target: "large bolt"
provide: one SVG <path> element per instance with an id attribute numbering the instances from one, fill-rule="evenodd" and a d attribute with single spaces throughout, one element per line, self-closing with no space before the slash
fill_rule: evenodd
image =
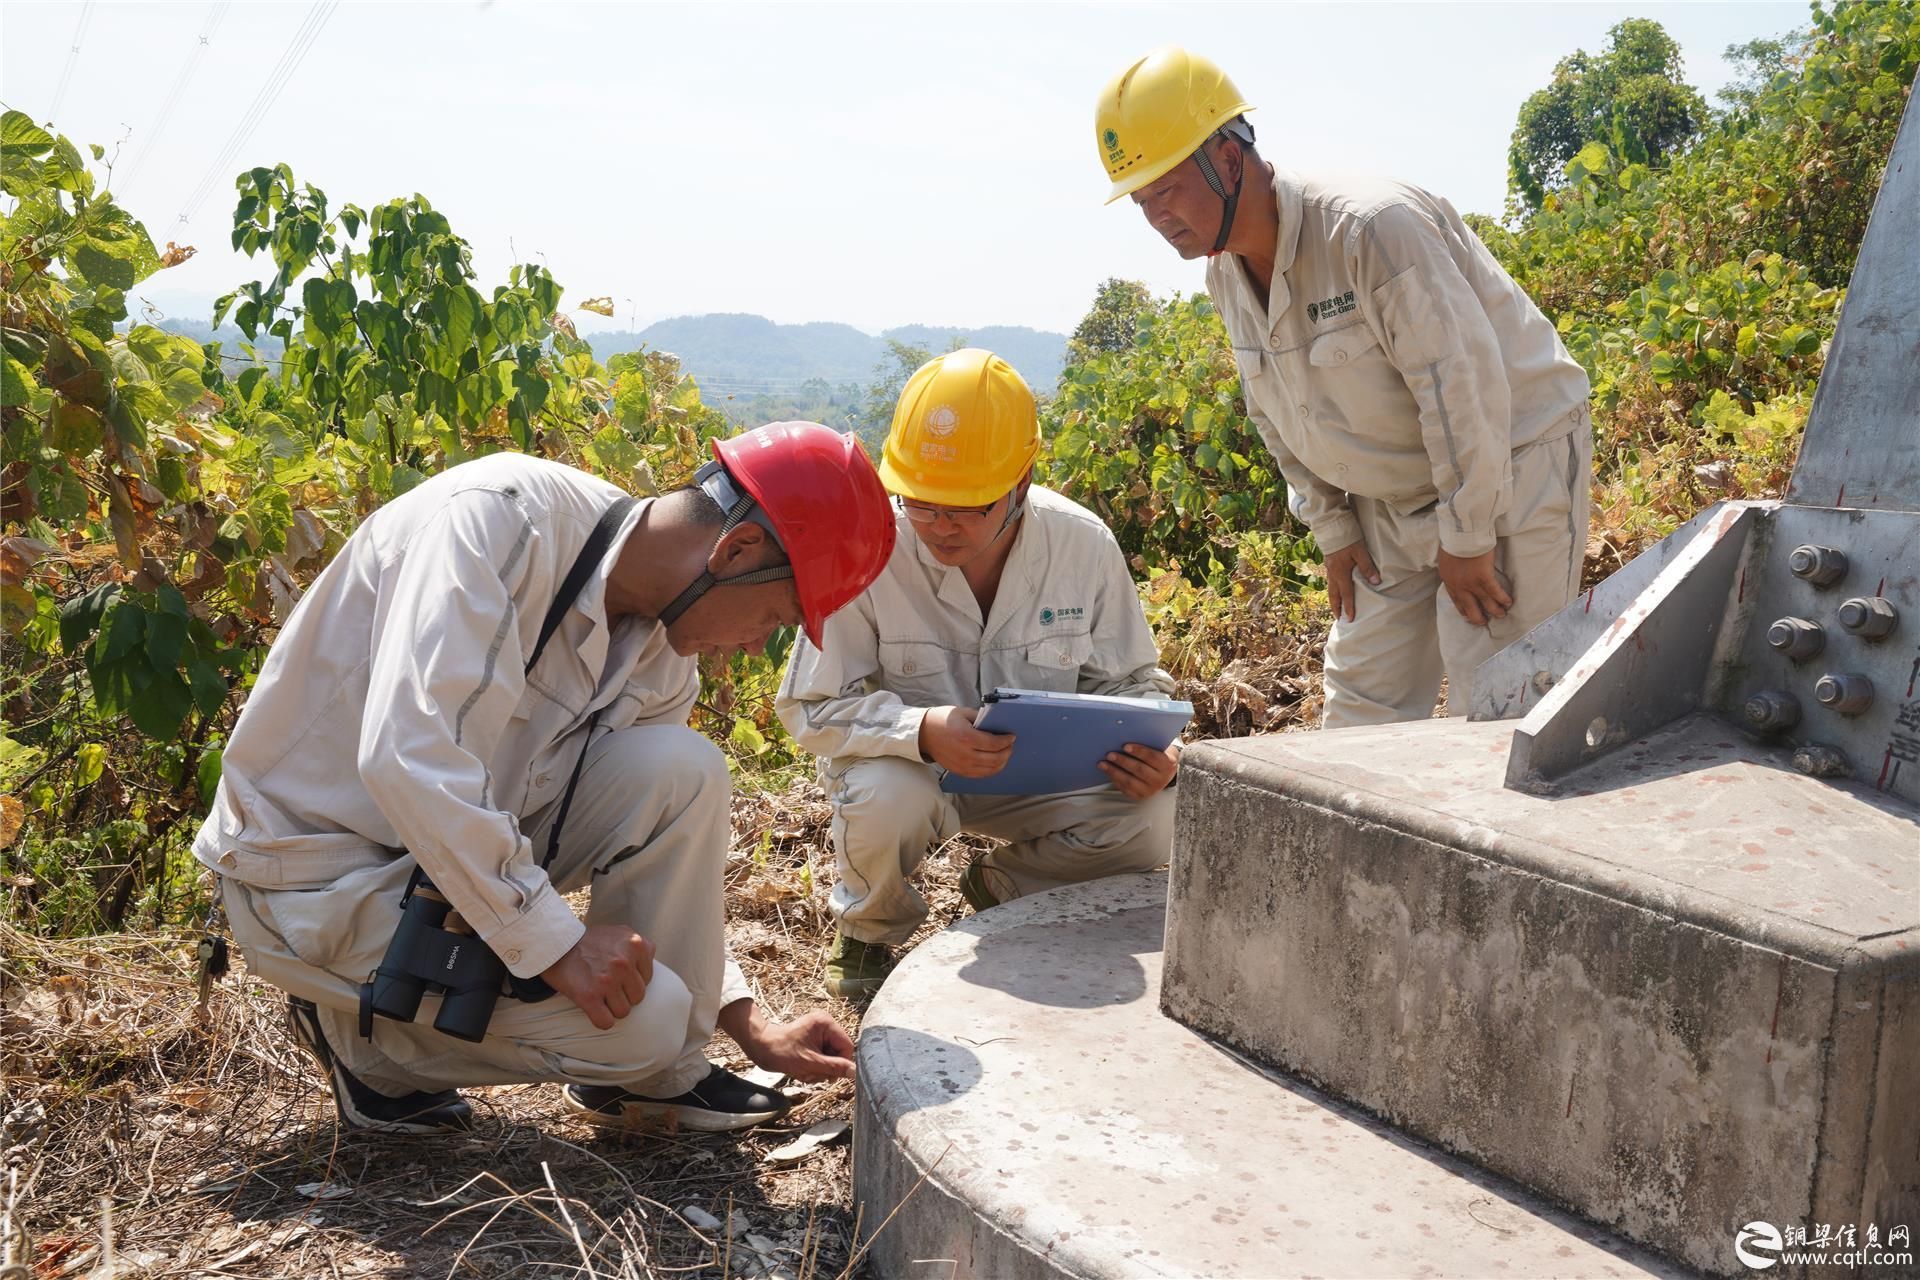
<path id="1" fill-rule="evenodd" d="M 1838 749 L 1827 745 L 1814 743 L 1802 746 L 1795 750 L 1792 756 L 1792 764 L 1799 771 L 1810 776 L 1821 778 L 1851 777 L 1851 767 L 1845 755 Z"/>
<path id="2" fill-rule="evenodd" d="M 1800 662 L 1816 656 L 1824 650 L 1824 630 L 1819 623 L 1798 617 L 1781 618 L 1773 623 L 1767 633 L 1768 644 L 1793 661 Z"/>
<path id="3" fill-rule="evenodd" d="M 1815 686 L 1816 699 L 1829 709 L 1844 715 L 1857 715 L 1870 707 L 1874 692 L 1871 682 L 1866 675 L 1857 673 L 1831 673 L 1820 677 Z"/>
<path id="4" fill-rule="evenodd" d="M 1891 633 L 1897 625 L 1898 616 L 1893 604 L 1882 596 L 1853 598 L 1844 602 L 1837 611 L 1840 623 L 1848 632 L 1867 639 L 1878 639 Z"/>
<path id="5" fill-rule="evenodd" d="M 1744 712 L 1749 727 L 1757 732 L 1775 732 L 1790 729 L 1800 722 L 1801 712 L 1799 701 L 1792 693 L 1782 690 L 1767 690 L 1752 695 L 1744 705 Z"/>
<path id="6" fill-rule="evenodd" d="M 1846 554 L 1835 548 L 1807 544 L 1794 549 L 1789 555 L 1789 566 L 1792 573 L 1818 587 L 1830 586 L 1846 574 L 1848 565 Z"/>

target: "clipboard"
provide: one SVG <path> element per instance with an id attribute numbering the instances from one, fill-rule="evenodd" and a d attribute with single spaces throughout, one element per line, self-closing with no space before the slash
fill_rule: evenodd
<path id="1" fill-rule="evenodd" d="M 986 778 L 968 778 L 946 772 L 940 783 L 942 791 L 957 794 L 1007 795 L 1060 793 L 1112 785 L 1098 766 L 1105 756 L 1132 742 L 1164 750 L 1192 718 L 1193 705 L 1186 701 L 996 688 L 974 723 L 981 731 L 1014 734 L 1017 739 L 1006 767 Z"/>

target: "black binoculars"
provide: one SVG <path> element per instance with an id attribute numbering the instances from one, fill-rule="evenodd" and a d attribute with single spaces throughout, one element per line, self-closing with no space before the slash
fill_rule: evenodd
<path id="1" fill-rule="evenodd" d="M 541 978 L 517 979 L 434 886 L 421 868 L 414 868 L 401 903 L 402 919 L 380 965 L 362 989 L 361 1034 L 371 1037 L 371 1014 L 412 1023 L 427 991 L 442 992 L 442 1005 L 432 1024 L 437 1031 L 465 1041 L 482 1041 L 499 998 L 509 986 L 514 997 L 533 1003 L 554 993 Z"/>

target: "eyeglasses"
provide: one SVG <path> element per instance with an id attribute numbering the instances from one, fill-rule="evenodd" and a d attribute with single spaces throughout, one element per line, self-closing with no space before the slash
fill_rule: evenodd
<path id="1" fill-rule="evenodd" d="M 1000 499 L 983 507 L 962 507 L 942 506 L 909 501 L 895 495 L 894 503 L 897 510 L 905 514 L 909 520 L 920 525 L 931 525 L 944 516 L 958 526 L 977 526 L 983 524 L 1000 505 Z"/>

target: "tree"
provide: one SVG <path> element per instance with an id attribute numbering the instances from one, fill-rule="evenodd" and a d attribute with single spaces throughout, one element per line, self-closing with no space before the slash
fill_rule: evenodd
<path id="1" fill-rule="evenodd" d="M 888 338 L 887 343 L 889 349 L 888 356 L 876 365 L 874 371 L 875 380 L 865 390 L 865 407 L 859 421 L 858 434 L 871 447 L 877 451 L 891 425 L 895 405 L 906 382 L 913 372 L 933 357 L 926 348 Z"/>
<path id="2" fill-rule="evenodd" d="M 1805 33 L 1791 33 L 1777 38 L 1757 37 L 1746 42 L 1727 46 L 1722 57 L 1737 69 L 1737 75 L 1715 94 L 1729 112 L 1749 111 L 1778 75 L 1788 70 L 1789 59 L 1800 56 L 1806 43 Z"/>
<path id="3" fill-rule="evenodd" d="M 1077 326 L 1068 343 L 1067 366 L 1079 365 L 1099 354 L 1124 350 L 1134 345 L 1142 316 L 1152 313 L 1157 309 L 1147 288 L 1139 282 L 1110 278 L 1099 287 L 1092 307 Z"/>
<path id="4" fill-rule="evenodd" d="M 1706 105 L 1696 90 L 1682 81 L 1681 49 L 1656 21 L 1632 18 L 1609 29 L 1607 50 L 1595 56 L 1578 49 L 1556 66 L 1551 84 L 1530 96 L 1520 109 L 1509 152 L 1510 192 L 1529 208 L 1540 208 L 1547 192 L 1566 183 L 1565 166 L 1588 142 L 1603 141 L 1629 161 L 1658 167 L 1696 136 L 1708 118 Z"/>

